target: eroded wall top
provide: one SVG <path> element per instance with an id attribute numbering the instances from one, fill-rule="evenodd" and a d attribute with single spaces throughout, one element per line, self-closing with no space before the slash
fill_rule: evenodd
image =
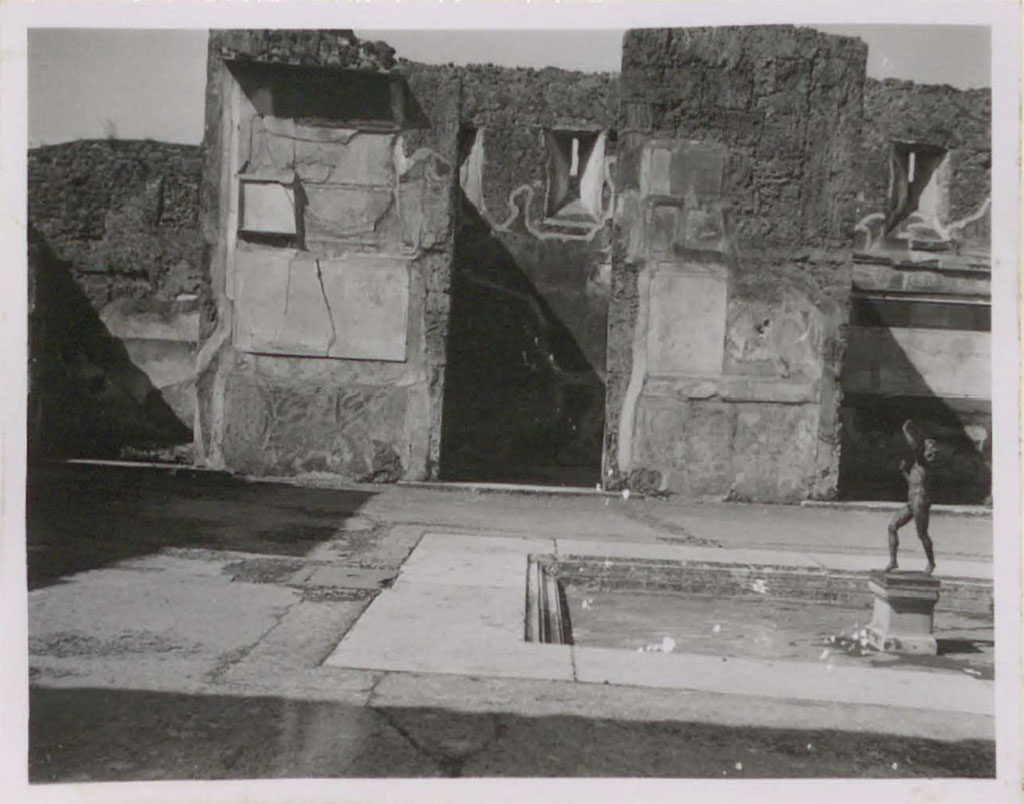
<path id="1" fill-rule="evenodd" d="M 782 247 L 804 246 L 829 248 L 847 244 L 854 223 L 857 180 L 849 169 L 858 146 L 867 45 L 858 40 L 787 26 L 756 26 L 708 28 L 631 30 L 625 35 L 621 87 L 624 129 L 723 144 L 729 150 L 724 192 L 732 201 L 740 242 L 751 246 Z"/>
<path id="2" fill-rule="evenodd" d="M 857 249 L 886 255 L 898 261 L 902 250 L 922 250 L 968 258 L 955 264 L 959 267 L 987 267 L 990 233 L 988 212 L 991 192 L 991 92 L 987 89 L 962 90 L 946 85 L 925 85 L 891 79 L 883 81 L 869 80 L 865 85 L 862 153 L 856 164 L 862 185 Z"/>
<path id="3" fill-rule="evenodd" d="M 341 29 L 327 30 L 282 30 L 256 29 L 252 30 L 219 30 L 211 32 L 210 41 L 211 52 L 223 59 L 248 59 L 271 63 L 310 66 L 323 66 L 365 70 L 384 71 L 391 70 L 396 64 L 394 48 L 383 42 L 361 40 L 350 30 Z"/>

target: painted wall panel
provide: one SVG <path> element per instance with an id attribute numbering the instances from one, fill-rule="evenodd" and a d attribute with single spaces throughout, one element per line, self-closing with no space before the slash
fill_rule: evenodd
<path id="1" fill-rule="evenodd" d="M 348 255 L 344 259 L 322 261 L 323 284 L 330 306 L 337 335 L 328 353 L 331 357 L 396 361 L 405 361 L 409 310 L 409 263 L 397 258 Z"/>
<path id="2" fill-rule="evenodd" d="M 308 253 L 275 249 L 239 250 L 235 330 L 235 346 L 245 352 L 392 361 L 405 361 L 409 296 L 409 269 L 406 260 L 350 254 L 340 259 L 318 258 Z"/>
<path id="3" fill-rule="evenodd" d="M 853 326 L 849 328 L 849 340 L 843 376 L 843 389 L 848 392 L 902 396 L 931 396 L 976 399 L 989 399 L 991 394 L 990 357 L 990 334 L 983 332 L 902 328 L 873 328 Z"/>
<path id="4" fill-rule="evenodd" d="M 726 278 L 713 271 L 689 266 L 685 268 L 661 266 L 655 274 L 651 287 L 651 323 L 648 332 L 649 373 L 655 375 L 692 374 L 718 374 L 722 370 L 725 336 L 727 300 Z"/>

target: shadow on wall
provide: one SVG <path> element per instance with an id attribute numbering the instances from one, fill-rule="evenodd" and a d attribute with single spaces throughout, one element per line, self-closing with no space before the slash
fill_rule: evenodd
<path id="1" fill-rule="evenodd" d="M 548 482 L 591 485 L 600 479 L 604 410 L 604 383 L 564 324 L 460 188 L 460 222 L 453 263 L 451 314 L 443 416 L 441 473 L 444 479 Z"/>
<path id="2" fill-rule="evenodd" d="M 869 329 L 873 334 L 876 353 L 887 358 L 882 370 L 886 377 L 899 377 L 899 387 L 908 392 L 900 394 L 866 393 L 847 390 L 840 412 L 842 427 L 839 485 L 839 498 L 902 501 L 907 499 L 907 484 L 899 469 L 900 460 L 911 460 L 911 454 L 901 431 L 903 422 L 909 418 L 919 424 L 926 437 L 937 441 L 938 455 L 932 467 L 932 501 L 945 504 L 982 504 L 991 501 L 991 473 L 992 461 L 990 404 L 982 400 L 950 400 L 936 395 L 887 327 Z"/>
<path id="3" fill-rule="evenodd" d="M 69 263 L 58 258 L 41 233 L 29 224 L 29 266 L 30 278 L 28 443 L 30 460 L 43 457 L 115 458 L 142 452 L 163 451 L 192 443 L 192 430 L 181 422 L 145 373 L 134 364 L 121 340 L 112 336 L 72 277 Z"/>

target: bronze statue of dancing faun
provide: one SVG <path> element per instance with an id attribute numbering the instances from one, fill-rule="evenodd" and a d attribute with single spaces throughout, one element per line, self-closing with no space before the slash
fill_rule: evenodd
<path id="1" fill-rule="evenodd" d="M 908 502 L 896 515 L 888 526 L 888 538 L 890 561 L 884 571 L 889 572 L 898 568 L 897 555 L 899 543 L 898 530 L 912 520 L 928 561 L 925 573 L 930 575 L 934 572 L 935 564 L 932 541 L 928 533 L 929 517 L 931 504 L 930 493 L 930 476 L 928 465 L 933 462 L 935 455 L 934 443 L 929 439 L 925 439 L 921 431 L 913 421 L 908 419 L 901 428 L 913 454 L 913 462 L 909 465 L 905 460 L 900 462 L 900 468 L 908 484 Z"/>

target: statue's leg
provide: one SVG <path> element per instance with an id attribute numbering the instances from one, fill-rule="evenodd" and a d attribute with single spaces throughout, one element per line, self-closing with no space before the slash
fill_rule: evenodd
<path id="1" fill-rule="evenodd" d="M 913 517 L 913 512 L 908 504 L 898 512 L 888 526 L 888 543 L 889 547 L 890 561 L 885 569 L 886 573 L 897 568 L 897 555 L 899 543 L 897 530 L 901 527 L 908 523 Z"/>
<path id="2" fill-rule="evenodd" d="M 922 544 L 928 562 L 925 573 L 931 575 L 935 568 L 935 562 L 933 550 L 933 544 L 928 533 L 928 528 L 930 516 L 929 505 L 915 505 L 913 513 L 917 534 Z"/>

